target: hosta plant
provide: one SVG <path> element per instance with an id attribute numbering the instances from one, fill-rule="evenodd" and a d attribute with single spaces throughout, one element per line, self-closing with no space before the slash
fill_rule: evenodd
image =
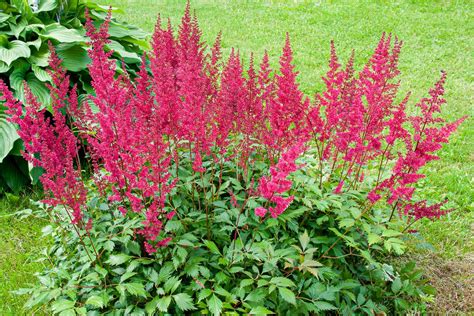
<path id="1" fill-rule="evenodd" d="M 93 92 L 87 68 L 89 62 L 87 40 L 83 26 L 85 22 L 85 8 L 89 9 L 91 19 L 97 24 L 103 23 L 107 10 L 94 2 L 58 0 L 1 0 L 0 5 L 0 78 L 8 84 L 17 98 L 25 102 L 24 81 L 28 85 L 31 91 L 43 106 L 50 109 L 51 100 L 47 86 L 52 81 L 47 71 L 50 50 L 47 43 L 52 43 L 57 53 L 63 61 L 63 66 L 68 70 L 72 83 L 76 85 L 79 97 L 81 101 L 85 95 Z M 2 104 L 0 102 L 0 188 L 17 191 L 30 182 L 30 175 L 34 182 L 38 180 L 39 170 L 33 170 L 21 157 L 22 144 L 13 125 L 7 121 Z M 138 69 L 143 49 L 147 47 L 145 39 L 146 33 L 130 25 L 113 20 L 110 23 L 110 41 L 105 49 L 114 49 L 113 57 L 120 65 L 123 61 L 128 72 L 133 74 Z"/>
<path id="2" fill-rule="evenodd" d="M 43 106 L 25 85 L 26 108 L 17 101 L 4 83 L 0 87 L 12 123 L 19 125 L 19 133 L 25 144 L 24 158 L 45 171 L 40 178 L 45 190 L 45 211 L 53 222 L 45 232 L 53 235 L 56 244 L 44 254 L 49 266 L 39 277 L 41 286 L 21 292 L 30 294 L 28 305 L 49 304 L 53 313 L 65 315 L 228 314 L 393 314 L 422 310 L 433 293 L 413 264 L 397 269 L 389 263 L 390 256 L 403 254 L 410 225 L 422 218 L 434 219 L 449 211 L 443 204 L 420 200 L 414 186 L 423 176 L 421 168 L 432 159 L 462 121 L 447 122 L 439 115 L 443 102 L 445 73 L 424 98 L 415 103 L 416 113 L 408 113 L 409 96 L 398 99 L 398 58 L 402 42 L 384 33 L 368 63 L 359 71 L 354 70 L 353 57 L 343 67 L 333 44 L 324 90 L 311 100 L 299 90 L 290 41 L 287 35 L 278 71 L 271 70 L 266 53 L 258 67 L 251 58 L 246 67 L 238 51 L 232 50 L 227 60 L 222 59 L 219 36 L 209 49 L 202 41 L 196 17 L 191 15 L 188 5 L 177 32 L 158 21 L 152 39 L 149 64 L 143 63 L 135 80 L 125 70 L 119 73 L 108 49 L 110 18 L 98 28 L 90 20 L 85 24 L 91 47 L 89 71 L 95 92 L 79 103 L 76 88 L 70 88 L 69 79 L 56 53 L 50 59 L 52 117 L 45 117 Z M 83 145 L 93 168 L 92 175 L 83 171 L 77 154 Z"/>

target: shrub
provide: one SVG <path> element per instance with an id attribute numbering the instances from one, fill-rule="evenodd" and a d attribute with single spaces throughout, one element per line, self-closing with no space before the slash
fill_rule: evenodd
<path id="1" fill-rule="evenodd" d="M 144 61 L 135 81 L 125 72 L 118 74 L 107 46 L 109 19 L 97 30 L 90 20 L 85 24 L 91 45 L 89 70 L 95 93 L 80 105 L 56 54 L 51 54 L 51 78 L 52 118 L 45 118 L 39 102 L 25 86 L 28 108 L 16 102 L 4 83 L 0 87 L 13 123 L 18 124 L 25 144 L 25 158 L 46 171 L 41 177 L 53 226 L 45 230 L 55 237 L 55 244 L 44 256 L 52 265 L 40 275 L 41 286 L 21 292 L 31 294 L 28 306 L 50 303 L 54 314 L 121 314 L 190 313 L 310 314 L 328 312 L 347 314 L 400 313 L 410 310 L 420 310 L 433 293 L 412 263 L 398 270 L 389 264 L 389 255 L 404 253 L 407 228 L 421 218 L 436 218 L 447 212 L 443 204 L 417 200 L 414 184 L 423 176 L 420 168 L 430 161 L 463 119 L 448 123 L 438 115 L 443 103 L 445 73 L 426 97 L 415 104 L 420 113 L 406 114 L 408 96 L 397 102 L 398 56 L 403 43 L 384 34 L 367 64 L 356 74 L 352 57 L 344 68 L 338 60 L 333 43 L 328 74 L 323 78 L 327 88 L 312 101 L 298 89 L 289 36 L 280 59 L 280 70 L 274 74 L 266 54 L 257 71 L 251 58 L 246 70 L 238 53 L 232 50 L 226 63 L 221 59 L 220 34 L 209 51 L 202 41 L 196 17 L 190 15 L 189 3 L 176 36 L 170 24 L 164 28 L 158 20 L 147 65 Z M 86 181 L 76 154 L 83 143 L 95 169 L 91 179 Z"/>
<path id="2" fill-rule="evenodd" d="M 23 82 L 26 82 L 41 104 L 49 110 L 51 101 L 47 84 L 51 83 L 51 78 L 47 72 L 49 54 L 48 41 L 54 45 L 58 55 L 62 58 L 64 67 L 68 70 L 72 82 L 76 85 L 80 100 L 87 94 L 93 92 L 87 67 L 90 60 L 87 54 L 87 40 L 83 27 L 86 19 L 84 13 L 87 7 L 90 12 L 90 17 L 97 25 L 102 22 L 107 12 L 104 8 L 92 2 L 78 1 L 56 1 L 48 0 L 36 1 L 18 0 L 6 1 L 2 0 L 0 4 L 0 79 L 5 80 L 13 91 L 15 96 L 24 102 L 24 95 Z M 25 185 L 30 182 L 30 174 L 35 184 L 38 179 L 39 170 L 31 170 L 26 162 L 21 157 L 22 144 L 13 125 L 8 122 L 3 108 L 0 103 L 0 188 L 7 189 L 17 192 Z M 135 27 L 112 20 L 110 32 L 110 41 L 106 47 L 114 49 L 113 58 L 118 62 L 123 61 L 129 73 L 133 75 L 138 68 L 140 61 L 140 56 L 147 45 L 144 41 L 146 34 Z"/>

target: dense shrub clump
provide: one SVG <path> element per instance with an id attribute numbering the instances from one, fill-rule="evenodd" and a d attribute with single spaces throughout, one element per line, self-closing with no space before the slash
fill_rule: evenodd
<path id="1" fill-rule="evenodd" d="M 53 118 L 45 118 L 41 105 L 25 86 L 27 107 L 16 101 L 3 83 L 0 87 L 13 122 L 19 125 L 25 145 L 25 158 L 45 170 L 41 178 L 54 225 L 49 230 L 57 242 L 45 255 L 52 265 L 40 276 L 41 286 L 31 291 L 30 305 L 51 302 L 52 311 L 64 314 L 121 314 L 190 313 L 310 314 L 332 311 L 345 314 L 392 313 L 423 308 L 432 293 L 412 264 L 396 271 L 387 261 L 387 255 L 404 253 L 403 235 L 409 225 L 423 217 L 435 218 L 447 213 L 442 204 L 416 200 L 415 183 L 422 177 L 421 168 L 432 159 L 463 119 L 448 124 L 439 115 L 443 102 L 445 74 L 416 106 L 419 112 L 410 116 L 406 111 L 409 95 L 398 102 L 398 56 L 403 43 L 384 34 L 369 61 L 359 73 L 353 68 L 353 57 L 342 67 L 332 43 L 329 70 L 323 79 L 327 88 L 312 100 L 299 91 L 290 40 L 287 36 L 277 73 L 270 68 L 267 54 L 256 68 L 252 57 L 246 69 L 238 52 L 232 50 L 226 62 L 222 60 L 219 35 L 210 50 L 203 44 L 196 17 L 191 15 L 188 5 L 176 35 L 169 22 L 164 29 L 159 19 L 152 40 L 152 51 L 144 58 L 138 77 L 132 80 L 125 70 L 119 73 L 109 51 L 103 50 L 108 42 L 109 19 L 98 29 L 89 21 L 86 25 L 91 47 L 89 68 L 94 94 L 80 104 L 57 55 L 51 54 Z M 87 181 L 78 158 L 79 144 L 85 144 L 94 172 Z"/>

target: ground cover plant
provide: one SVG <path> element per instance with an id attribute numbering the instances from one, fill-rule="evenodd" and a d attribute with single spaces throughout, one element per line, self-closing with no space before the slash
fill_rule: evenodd
<path id="1" fill-rule="evenodd" d="M 0 79 L 4 80 L 11 88 L 17 98 L 24 101 L 23 81 L 26 81 L 32 92 L 48 110 L 51 102 L 47 85 L 52 80 L 46 71 L 48 65 L 49 51 L 48 43 L 54 45 L 58 54 L 63 60 L 63 65 L 69 72 L 77 87 L 80 98 L 93 90 L 90 84 L 90 77 L 87 71 L 87 65 L 90 61 L 87 55 L 86 39 L 83 25 L 85 21 L 84 11 L 87 7 L 90 11 L 90 16 L 96 24 L 101 24 L 107 12 L 106 8 L 93 2 L 77 1 L 36 1 L 19 0 L 17 1 L 0 1 Z M 13 191 L 17 193 L 31 182 L 36 185 L 40 171 L 32 168 L 21 157 L 22 142 L 19 138 L 15 129 L 6 119 L 3 107 L 0 104 L 0 190 Z M 140 56 L 148 44 L 144 40 L 147 34 L 139 29 L 130 25 L 113 20 L 111 24 L 111 37 L 107 48 L 114 48 L 114 57 L 119 65 L 123 62 L 129 73 L 133 75 L 140 61 Z"/>

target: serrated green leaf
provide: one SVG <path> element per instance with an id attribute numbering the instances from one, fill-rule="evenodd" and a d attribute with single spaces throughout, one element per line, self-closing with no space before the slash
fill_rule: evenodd
<path id="1" fill-rule="evenodd" d="M 171 302 L 172 297 L 170 296 L 166 296 L 159 298 L 157 301 L 157 308 L 162 312 L 167 312 L 167 310 Z"/>
<path id="2" fill-rule="evenodd" d="M 270 280 L 270 283 L 274 284 L 279 287 L 293 287 L 296 285 L 290 279 L 283 277 L 275 277 Z"/>
<path id="3" fill-rule="evenodd" d="M 382 232 L 382 236 L 385 237 L 395 237 L 401 235 L 401 232 L 393 230 L 387 229 Z"/>
<path id="4" fill-rule="evenodd" d="M 193 303 L 193 299 L 186 293 L 181 293 L 179 294 L 173 295 L 173 298 L 177 306 L 180 310 L 185 311 L 194 310 L 195 308 Z"/>
<path id="5" fill-rule="evenodd" d="M 337 310 L 337 307 L 330 303 L 325 301 L 315 301 L 314 304 L 317 308 L 318 310 L 322 311 Z"/>
<path id="6" fill-rule="evenodd" d="M 299 239 L 303 252 L 306 249 L 310 241 L 310 238 L 306 230 L 305 230 L 303 234 L 301 235 L 300 235 Z"/>
<path id="7" fill-rule="evenodd" d="M 88 298 L 85 303 L 86 304 L 99 308 L 99 309 L 104 307 L 105 305 L 104 299 L 102 297 L 95 295 Z"/>
<path id="8" fill-rule="evenodd" d="M 207 302 L 208 308 L 210 312 L 214 315 L 220 315 L 222 310 L 223 304 L 221 300 L 214 294 L 213 294 L 209 300 Z"/>
<path id="9" fill-rule="evenodd" d="M 116 255 L 111 255 L 107 261 L 105 262 L 113 266 L 119 265 L 124 263 L 130 260 L 132 257 L 128 255 L 123 254 L 120 254 Z"/>
<path id="10" fill-rule="evenodd" d="M 143 284 L 137 283 L 124 283 L 126 284 L 122 284 L 127 291 L 131 294 L 137 296 L 147 297 L 147 292 L 146 292 Z"/>
<path id="11" fill-rule="evenodd" d="M 381 241 L 383 239 L 378 235 L 373 233 L 369 233 L 368 236 L 368 241 L 369 245 L 372 245 L 377 243 Z"/>
<path id="12" fill-rule="evenodd" d="M 278 290 L 281 297 L 286 301 L 291 304 L 295 305 L 296 303 L 296 299 L 294 293 L 290 290 L 286 288 L 280 287 L 279 286 Z"/>
<path id="13" fill-rule="evenodd" d="M 172 293 L 178 288 L 181 283 L 181 280 L 177 277 L 171 277 L 165 282 L 163 286 L 166 293 Z"/>
<path id="14" fill-rule="evenodd" d="M 267 315 L 274 314 L 274 313 L 263 306 L 253 307 L 249 314 L 252 315 Z"/>
<path id="15" fill-rule="evenodd" d="M 213 241 L 205 240 L 204 243 L 207 247 L 212 253 L 217 254 L 222 256 L 222 255 L 219 250 L 217 246 Z"/>

